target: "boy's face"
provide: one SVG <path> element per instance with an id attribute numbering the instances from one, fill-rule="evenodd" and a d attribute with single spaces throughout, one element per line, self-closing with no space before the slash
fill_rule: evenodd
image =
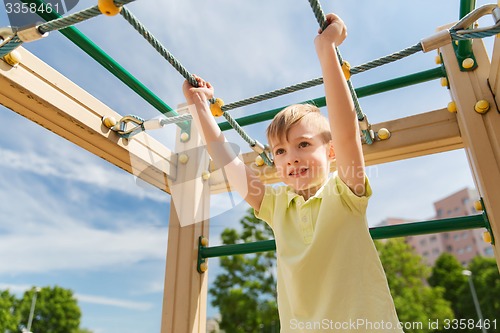
<path id="1" fill-rule="evenodd" d="M 293 188 L 295 192 L 301 195 L 306 199 L 315 194 L 318 189 L 323 185 L 327 178 L 330 170 L 330 163 L 334 156 L 333 150 L 330 143 L 325 143 L 315 127 L 302 119 L 291 127 L 288 133 L 288 139 L 283 136 L 279 142 L 272 142 L 273 148 L 274 162 L 279 176 L 282 181 Z"/>

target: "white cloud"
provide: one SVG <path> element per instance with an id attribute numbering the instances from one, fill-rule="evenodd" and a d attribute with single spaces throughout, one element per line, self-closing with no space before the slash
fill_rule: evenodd
<path id="1" fill-rule="evenodd" d="M 142 311 L 147 311 L 153 308 L 154 305 L 150 303 L 125 300 L 105 297 L 92 295 L 78 294 L 78 292 L 75 296 L 79 302 L 89 303 L 93 304 L 110 306 L 128 309 Z"/>
<path id="2" fill-rule="evenodd" d="M 141 311 L 146 311 L 150 310 L 153 306 L 153 304 L 145 302 L 132 301 L 128 300 L 112 298 L 100 296 L 76 293 L 74 296 L 79 302 L 86 303 L 109 306 L 122 308 Z M 34 287 L 29 285 L 23 284 L 14 284 L 0 283 L 0 290 L 9 290 L 10 293 L 17 294 L 21 294 L 31 289 Z"/>

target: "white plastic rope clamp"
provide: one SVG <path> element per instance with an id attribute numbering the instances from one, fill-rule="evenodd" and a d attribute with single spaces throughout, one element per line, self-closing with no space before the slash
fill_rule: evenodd
<path id="1" fill-rule="evenodd" d="M 10 27 L 6 27 L 0 28 L 0 39 L 2 40 L 0 43 L 0 47 L 9 42 L 15 35 L 15 33 L 12 27 L 8 26 Z"/>
<path id="2" fill-rule="evenodd" d="M 371 124 L 369 124 L 368 119 L 366 115 L 363 115 L 363 119 L 359 120 L 358 121 L 360 130 L 370 130 L 371 128 Z"/>
<path id="3" fill-rule="evenodd" d="M 453 40 L 449 30 L 453 30 L 457 35 L 461 35 L 469 33 L 477 33 L 486 32 L 500 27 L 500 8 L 495 4 L 488 4 L 480 7 L 471 12 L 450 28 L 441 31 L 429 37 L 422 39 L 421 42 L 423 52 L 428 52 L 430 51 L 451 43 Z M 481 28 L 467 29 L 472 25 L 480 18 L 490 14 L 491 14 L 494 21 L 494 25 Z"/>
<path id="4" fill-rule="evenodd" d="M 263 144 L 256 140 L 255 139 L 255 144 L 251 146 L 252 149 L 259 154 L 262 154 L 266 149 L 266 148 Z"/>
<path id="5" fill-rule="evenodd" d="M 17 35 L 21 41 L 26 42 L 30 42 L 38 40 L 48 36 L 50 32 L 41 33 L 39 29 L 39 25 L 34 24 L 36 25 L 32 25 L 24 27 L 19 28 L 16 32 Z"/>
<path id="6" fill-rule="evenodd" d="M 489 4 L 480 7 L 471 12 L 467 15 L 462 18 L 458 23 L 454 25 L 451 29 L 455 30 L 457 34 L 464 34 L 474 32 L 474 33 L 485 32 L 499 27 L 500 23 L 500 8 L 495 4 Z M 480 18 L 490 14 L 493 16 L 494 21 L 494 25 L 482 28 L 468 29 L 467 28 L 472 25 Z"/>

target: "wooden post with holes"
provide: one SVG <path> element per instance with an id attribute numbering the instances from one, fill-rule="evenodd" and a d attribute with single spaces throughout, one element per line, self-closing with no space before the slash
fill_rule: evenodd
<path id="1" fill-rule="evenodd" d="M 177 174 L 170 175 L 169 184 L 172 196 L 170 212 L 168 242 L 163 307 L 161 325 L 161 333 L 176 333 L 180 332 L 195 333 L 206 331 L 206 313 L 208 282 L 207 273 L 197 273 L 198 243 L 200 235 L 208 238 L 208 226 L 209 200 L 210 196 L 208 183 L 201 175 L 202 171 L 208 169 L 209 160 L 207 152 L 202 146 L 201 139 L 195 127 L 192 126 L 189 141 L 181 140 L 181 129 L 177 130 L 176 142 L 177 162 Z"/>
<path id="2" fill-rule="evenodd" d="M 499 76 L 498 59 L 500 55 L 498 51 L 498 39 L 496 45 L 496 53 L 493 66 L 491 65 L 482 40 L 473 40 L 473 50 L 478 66 L 474 71 L 461 72 L 452 46 L 451 44 L 440 49 L 447 72 L 451 95 L 457 106 L 457 118 L 465 149 L 475 183 L 480 195 L 483 199 L 496 243 L 500 242 L 500 114 L 493 93 L 499 94 L 498 82 L 495 86 L 496 91 L 492 92 L 488 81 Z M 477 101 L 486 101 L 489 105 L 489 110 L 482 114 L 475 111 Z M 500 264 L 500 250 L 499 246 L 493 246 L 497 264 Z"/>

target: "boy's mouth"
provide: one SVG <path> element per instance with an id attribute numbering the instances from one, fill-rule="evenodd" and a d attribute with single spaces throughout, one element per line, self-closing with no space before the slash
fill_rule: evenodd
<path id="1" fill-rule="evenodd" d="M 307 172 L 308 168 L 301 168 L 293 170 L 289 173 L 290 178 L 291 177 L 298 177 L 302 176 Z"/>

